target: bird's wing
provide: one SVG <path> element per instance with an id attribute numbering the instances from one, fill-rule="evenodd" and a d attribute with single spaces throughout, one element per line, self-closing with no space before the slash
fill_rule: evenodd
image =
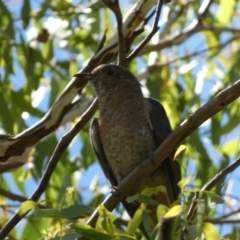
<path id="1" fill-rule="evenodd" d="M 146 98 L 146 101 L 148 101 L 148 112 L 149 116 L 150 126 L 152 129 L 155 137 L 159 145 L 171 134 L 172 130 L 167 116 L 165 111 L 163 107 L 157 100 L 150 98 Z M 160 167 L 164 169 L 164 173 L 166 173 L 167 182 L 170 184 L 167 187 L 173 197 L 173 199 L 171 199 L 171 202 L 177 200 L 180 191 L 177 184 L 181 179 L 180 165 L 177 161 L 173 160 L 174 152 L 166 159 L 165 159 Z"/>
<path id="2" fill-rule="evenodd" d="M 115 187 L 118 185 L 117 181 L 107 161 L 101 142 L 99 135 L 98 119 L 95 118 L 92 123 L 90 127 L 90 137 L 92 146 L 97 157 L 100 165 L 106 177 L 109 181 L 112 186 Z M 122 203 L 124 207 L 130 216 L 132 218 L 139 207 L 141 205 L 137 202 L 129 203 L 124 199 Z M 148 238 L 148 234 L 145 230 L 141 223 L 139 228 L 144 236 Z"/>
<path id="3" fill-rule="evenodd" d="M 98 119 L 94 118 L 90 127 L 90 137 L 92 146 L 97 157 L 100 165 L 106 177 L 112 186 L 117 186 L 118 184 L 116 179 L 107 161 L 101 142 L 99 135 L 98 124 Z"/>

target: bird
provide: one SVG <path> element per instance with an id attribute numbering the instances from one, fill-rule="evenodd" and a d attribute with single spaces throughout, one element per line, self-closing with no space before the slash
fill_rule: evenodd
<path id="1" fill-rule="evenodd" d="M 90 129 L 90 137 L 93 148 L 105 175 L 112 186 L 116 187 L 124 177 L 131 173 L 135 168 L 151 155 L 164 140 L 170 135 L 172 131 L 169 120 L 163 106 L 158 100 L 151 98 L 145 98 L 142 93 L 140 83 L 132 73 L 122 66 L 110 64 L 104 64 L 97 67 L 90 73 L 80 73 L 75 75 L 75 77 L 83 77 L 87 78 L 94 89 L 98 98 L 99 108 L 99 118 L 93 119 Z M 146 187 L 155 187 L 162 185 L 166 187 L 167 194 L 160 192 L 153 196 L 158 203 L 170 207 L 178 198 L 180 190 L 177 184 L 181 180 L 180 165 L 174 158 L 174 152 L 163 161 L 159 167 L 147 176 L 139 180 L 138 183 L 130 193 L 130 196 L 140 193 Z M 135 204 L 129 203 L 124 200 L 123 204 L 130 216 L 133 216 L 137 208 Z"/>

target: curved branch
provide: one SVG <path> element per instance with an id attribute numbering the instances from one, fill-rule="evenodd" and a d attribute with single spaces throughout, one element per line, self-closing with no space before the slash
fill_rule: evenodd
<path id="1" fill-rule="evenodd" d="M 207 222 L 215 224 L 238 224 L 240 223 L 240 219 L 228 219 L 220 218 L 218 219 L 205 219 L 204 222 Z"/>
<path id="2" fill-rule="evenodd" d="M 1 195 L 10 199 L 14 201 L 18 201 L 23 202 L 27 200 L 27 198 L 23 196 L 16 194 L 10 192 L 4 189 L 0 188 L 0 195 Z"/>
<path id="3" fill-rule="evenodd" d="M 240 38 L 240 35 L 238 35 L 233 37 L 224 43 L 216 46 L 214 46 L 197 51 L 186 54 L 182 56 L 179 56 L 168 61 L 163 63 L 156 63 L 149 65 L 140 72 L 141 73 L 136 74 L 136 78 L 140 81 L 140 80 L 148 78 L 150 75 L 159 69 L 165 66 L 167 66 L 173 63 L 196 56 L 200 55 L 209 51 L 217 49 L 216 50 L 218 51 L 239 38 Z"/>
<path id="4" fill-rule="evenodd" d="M 140 51 L 139 55 L 142 55 L 147 54 L 153 51 L 160 51 L 166 48 L 173 47 L 171 46 L 179 45 L 182 43 L 194 34 L 199 32 L 202 31 L 215 31 L 219 33 L 225 32 L 236 33 L 234 34 L 239 34 L 239 29 L 231 28 L 224 28 L 212 26 L 204 26 L 196 22 L 192 24 L 192 26 L 187 29 L 183 30 L 181 33 L 177 34 L 166 40 L 160 41 L 159 43 L 151 45 L 146 47 L 141 51 Z"/>
<path id="5" fill-rule="evenodd" d="M 0 138 L 0 157 L 1 169 L 7 171 L 15 167 L 15 168 L 21 166 L 26 162 L 32 147 L 43 138 L 57 129 L 65 115 L 71 110 L 73 105 L 72 101 L 80 93 L 87 83 L 86 79 L 79 79 L 74 76 L 65 89 L 42 119 L 38 123 L 15 136 L 6 136 Z M 135 32 L 135 30 L 140 24 L 150 9 L 156 4 L 157 0 L 141 0 L 136 3 L 125 15 L 122 26 L 123 34 L 126 42 L 131 39 Z M 118 43 L 117 33 L 108 44 L 108 45 L 99 50 L 97 54 L 93 56 L 86 66 L 80 72 L 89 72 L 97 66 L 104 63 L 109 63 L 116 57 L 118 50 L 117 42 Z"/>
<path id="6" fill-rule="evenodd" d="M 200 191 L 208 191 L 212 189 L 218 183 L 224 178 L 225 178 L 227 174 L 231 173 L 233 171 L 238 167 L 240 166 L 240 156 L 239 158 L 225 168 L 207 183 L 206 183 Z M 201 198 L 198 195 L 198 193 L 196 193 L 196 194 L 192 200 L 192 203 L 187 214 L 187 218 L 188 220 L 191 219 L 194 214 L 194 212 L 196 208 L 197 202 L 196 200 Z"/>
<path id="7" fill-rule="evenodd" d="M 53 172 L 54 172 L 56 166 L 60 158 L 73 139 L 76 135 L 85 125 L 94 114 L 97 108 L 98 108 L 98 103 L 96 98 L 94 101 L 82 117 L 74 126 L 71 130 L 62 137 L 58 143 L 57 147 L 55 148 L 54 152 L 49 161 L 42 178 L 37 188 L 30 198 L 27 200 L 37 201 L 45 190 Z M 0 239 L 4 239 L 8 234 L 16 225 L 28 212 L 25 213 L 21 215 L 19 215 L 19 209 L 16 214 L 11 218 L 1 230 L 0 233 Z"/>
<path id="8" fill-rule="evenodd" d="M 177 33 L 172 36 L 168 39 L 167 40 L 163 40 L 156 44 L 150 45 L 141 50 L 139 54 L 140 55 L 148 54 L 153 51 L 160 51 L 167 48 L 174 46 L 179 45 L 182 43 L 194 34 L 199 32 L 206 31 L 212 31 L 217 33 L 221 33 L 226 32 L 234 34 L 239 34 L 239 30 L 238 28 L 234 28 L 220 27 L 212 25 L 207 25 L 203 24 L 204 17 L 205 17 L 207 13 L 212 2 L 211 0 L 205 0 L 199 8 L 197 20 L 195 19 L 183 30 L 179 33 Z"/>
<path id="9" fill-rule="evenodd" d="M 138 182 L 139 179 L 147 175 L 156 169 L 169 154 L 176 149 L 179 144 L 184 140 L 195 130 L 203 123 L 217 113 L 226 107 L 240 96 L 240 80 L 235 83 L 235 84 L 221 92 L 214 98 L 199 109 L 181 124 L 157 149 L 154 153 L 152 158 L 147 159 L 126 177 L 121 181 L 118 187 L 115 192 L 109 195 L 102 204 L 110 211 L 112 211 L 128 194 L 134 187 Z M 95 226 L 98 216 L 98 209 L 92 215 L 88 222 L 91 227 Z"/>
<path id="10" fill-rule="evenodd" d="M 156 7 L 154 23 L 151 31 L 140 43 L 130 54 L 127 58 L 128 63 L 131 62 L 146 45 L 151 39 L 159 29 L 158 24 L 162 8 L 163 2 L 163 0 L 158 0 L 157 9 Z"/>

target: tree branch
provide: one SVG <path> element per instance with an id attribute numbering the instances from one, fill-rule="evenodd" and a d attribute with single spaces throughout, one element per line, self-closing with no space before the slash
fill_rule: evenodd
<path id="1" fill-rule="evenodd" d="M 238 224 L 240 223 L 240 219 L 230 219 L 218 218 L 216 219 L 205 219 L 204 222 L 207 222 L 215 224 Z"/>
<path id="2" fill-rule="evenodd" d="M 163 2 L 163 0 L 158 0 L 157 8 L 156 9 L 154 23 L 153 27 L 151 31 L 143 40 L 132 52 L 127 58 L 128 63 L 132 61 L 138 54 L 146 45 L 151 39 L 158 30 L 159 29 L 158 24 L 162 8 Z"/>
<path id="3" fill-rule="evenodd" d="M 71 130 L 62 137 L 58 143 L 57 147 L 55 148 L 54 152 L 49 161 L 42 178 L 38 186 L 32 195 L 28 200 L 37 201 L 45 190 L 53 172 L 54 172 L 56 166 L 60 158 L 73 139 L 78 133 L 85 125 L 94 114 L 98 107 L 98 103 L 96 98 L 91 105 L 82 117 L 74 126 Z M 25 213 L 21 215 L 19 215 L 19 209 L 16 214 L 11 218 L 1 230 L 0 233 L 0 239 L 4 239 L 8 234 L 16 225 L 28 212 Z"/>
<path id="4" fill-rule="evenodd" d="M 147 54 L 153 51 L 160 51 L 167 48 L 177 45 L 179 45 L 189 38 L 194 34 L 201 31 L 215 31 L 219 33 L 226 32 L 238 34 L 238 38 L 239 36 L 239 29 L 229 28 L 223 28 L 212 26 L 202 26 L 195 23 L 191 28 L 184 30 L 180 33 L 173 36 L 166 40 L 160 42 L 156 44 L 145 47 L 142 51 L 140 51 L 139 55 L 142 55 Z"/>
<path id="5" fill-rule="evenodd" d="M 18 195 L 10 192 L 4 189 L 0 188 L 0 195 L 1 195 L 10 199 L 14 201 L 18 201 L 23 202 L 27 200 L 27 198 L 23 196 Z"/>
<path id="6" fill-rule="evenodd" d="M 117 22 L 118 41 L 118 64 L 122 66 L 126 66 L 126 45 L 125 40 L 122 29 L 122 16 L 121 11 L 119 5 L 119 1 L 117 0 L 112 1 L 110 0 L 103 0 L 104 3 L 114 12 Z"/>
<path id="7" fill-rule="evenodd" d="M 213 1 L 211 0 L 204 0 L 201 5 L 199 9 L 197 18 L 198 20 L 194 19 L 186 28 L 179 33 L 175 34 L 169 38 L 170 39 L 160 41 L 159 43 L 148 46 L 147 46 L 143 49 L 142 49 L 138 55 L 142 55 L 147 54 L 153 51 L 160 51 L 167 48 L 177 45 L 179 45 L 189 38 L 194 34 L 203 31 L 212 31 L 217 33 L 221 33 L 226 32 L 239 35 L 239 29 L 214 26 L 212 25 L 207 25 L 203 24 L 203 22 L 204 18 L 205 18 L 210 6 Z"/>
<path id="8" fill-rule="evenodd" d="M 203 54 L 204 53 L 215 49 L 219 51 L 219 49 L 223 49 L 225 47 L 230 43 L 239 38 L 240 38 L 240 34 L 239 36 L 235 36 L 230 39 L 224 43 L 216 46 L 214 46 L 197 51 L 181 56 L 179 56 L 168 61 L 164 63 L 158 63 L 152 64 L 148 66 L 138 74 L 136 76 L 138 80 L 146 79 L 149 75 L 153 73 L 159 69 L 165 66 L 167 66 L 178 61 L 180 61 L 186 59 Z"/>
<path id="9" fill-rule="evenodd" d="M 65 89 L 42 119 L 38 123 L 15 136 L 7 136 L 0 138 L 0 155 L 1 171 L 8 171 L 11 169 L 22 166 L 26 162 L 32 147 L 43 138 L 57 129 L 65 115 L 71 110 L 74 104 L 72 102 L 75 97 L 80 93 L 87 83 L 84 79 L 79 79 L 74 76 Z M 156 4 L 157 0 L 140 0 L 127 12 L 123 20 L 122 30 L 126 43 L 130 38 L 132 42 L 132 37 L 135 33 L 135 29 L 139 26 L 150 9 Z M 97 54 L 95 54 L 85 67 L 80 72 L 89 72 L 100 64 L 112 62 L 111 61 L 116 57 L 118 50 L 117 44 L 118 40 L 116 33 L 108 44 L 108 45 L 99 50 Z"/>
<path id="10" fill-rule="evenodd" d="M 214 98 L 207 103 L 193 114 L 180 125 L 157 149 L 154 153 L 152 158 L 147 159 L 126 177 L 121 181 L 115 192 L 111 194 L 106 198 L 102 204 L 110 211 L 112 211 L 128 194 L 134 187 L 138 182 L 139 179 L 147 175 L 156 169 L 169 154 L 185 139 L 204 122 L 223 109 L 232 102 L 237 99 L 240 95 L 240 80 L 235 83 L 235 84 L 221 92 Z M 92 215 L 88 222 L 89 225 L 93 227 L 95 226 L 98 216 L 98 209 Z"/>
<path id="11" fill-rule="evenodd" d="M 229 165 L 225 168 L 207 183 L 206 183 L 200 191 L 208 191 L 212 189 L 215 186 L 222 180 L 226 177 L 226 175 L 230 173 L 236 169 L 236 168 L 240 166 L 240 158 L 239 158 L 233 162 L 233 163 Z M 199 194 L 197 193 L 192 200 L 192 203 L 187 214 L 187 220 L 189 220 L 193 218 L 194 214 L 197 204 L 197 199 L 200 199 Z M 240 81 L 238 81 L 239 82 L 240 84 Z"/>

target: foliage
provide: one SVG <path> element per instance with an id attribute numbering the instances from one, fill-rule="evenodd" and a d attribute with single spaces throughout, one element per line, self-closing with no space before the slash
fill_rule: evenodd
<path id="1" fill-rule="evenodd" d="M 95 55 L 106 28 L 107 29 L 105 46 L 111 41 L 116 23 L 113 13 L 100 1 L 36 1 L 24 0 L 22 4 L 9 1 L 0 1 L 1 28 L 0 33 L 1 46 L 0 51 L 0 128 L 1 134 L 17 135 L 41 120 L 74 75 Z M 73 239 L 81 234 L 91 239 L 134 239 L 141 234 L 137 228 L 143 219 L 145 226 L 149 225 L 148 214 L 145 206 L 152 201 L 149 195 L 136 196 L 142 204 L 132 220 L 128 221 L 121 205 L 111 214 L 100 204 L 109 191 L 107 183 L 99 167 L 90 143 L 88 133 L 89 122 L 78 135 L 61 158 L 48 184 L 47 189 L 38 204 L 27 200 L 36 187 L 59 140 L 75 124 L 76 118 L 61 126 L 39 142 L 32 148 L 25 164 L 1 175 L 0 195 L 1 207 L 0 226 L 4 225 L 20 205 L 14 201 L 24 202 L 19 212 L 35 209 L 8 235 L 14 239 Z M 212 98 L 238 80 L 240 73 L 239 27 L 238 25 L 240 4 L 236 1 L 213 0 L 199 27 L 191 29 L 198 17 L 200 7 L 204 1 L 177 1 L 163 8 L 160 31 L 130 64 L 129 68 L 141 82 L 144 94 L 158 99 L 164 106 L 170 119 L 173 129 L 177 128 L 183 121 Z M 240 98 L 221 111 L 213 116 L 186 139 L 177 155 L 181 165 L 183 179 L 179 185 L 182 190 L 182 206 L 176 205 L 169 209 L 159 205 L 158 212 L 159 217 L 176 216 L 182 227 L 186 226 L 191 240 L 204 233 L 205 239 L 219 239 L 224 236 L 228 239 L 235 239 L 240 230 L 235 223 L 227 224 L 228 220 L 238 220 L 239 207 L 238 175 L 234 173 L 222 179 L 221 183 L 216 185 L 212 191 L 198 191 L 211 179 L 238 157 L 240 148 L 239 138 Z M 186 216 L 195 193 L 200 194 L 203 199 L 198 199 L 197 212 L 192 225 L 186 222 Z M 86 224 L 86 218 L 100 205 L 100 216 L 95 229 Z M 86 86 L 81 94 L 83 99 L 92 99 L 94 94 L 90 86 Z M 152 19 L 143 32 L 133 41 L 132 49 L 142 40 L 152 22 Z M 123 16 L 132 5 L 132 1 L 120 1 Z M 160 225 L 157 225 L 151 236 L 153 240 L 158 236 Z"/>

